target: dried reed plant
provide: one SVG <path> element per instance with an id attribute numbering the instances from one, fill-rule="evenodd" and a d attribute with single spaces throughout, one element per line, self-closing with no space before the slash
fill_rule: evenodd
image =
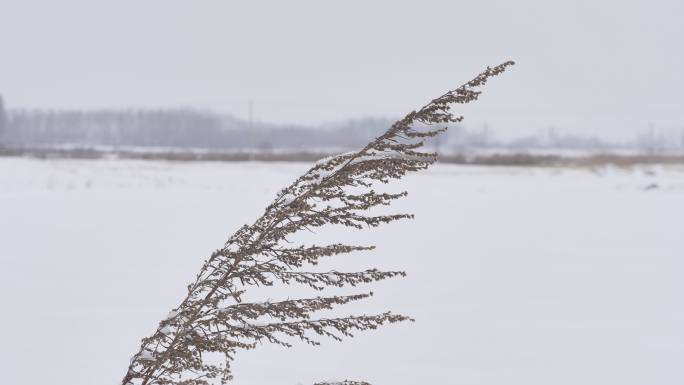
<path id="1" fill-rule="evenodd" d="M 352 332 L 375 329 L 382 325 L 411 320 L 408 316 L 390 312 L 337 318 L 315 318 L 317 312 L 369 297 L 372 293 L 259 302 L 244 302 L 243 297 L 251 285 L 270 286 L 276 284 L 303 284 L 321 292 L 330 287 L 354 286 L 405 275 L 404 271 L 384 271 L 375 269 L 353 272 L 314 272 L 301 269 L 306 266 L 316 265 L 321 258 L 359 251 L 372 250 L 374 246 L 358 246 L 342 244 L 316 245 L 292 244 L 290 238 L 303 230 L 312 230 L 329 224 L 360 229 L 411 218 L 412 214 L 372 215 L 368 210 L 381 206 L 387 206 L 408 193 L 379 193 L 373 187 L 402 177 L 407 173 L 427 168 L 436 161 L 437 153 L 422 150 L 426 140 L 444 131 L 448 124 L 462 121 L 462 117 L 452 115 L 451 106 L 475 101 L 480 94 L 478 88 L 514 63 L 510 61 L 486 70 L 464 85 L 437 98 L 393 124 L 385 133 L 370 142 L 361 150 L 323 159 L 281 192 L 253 224 L 243 226 L 205 261 L 195 280 L 188 287 L 187 296 L 158 326 L 152 335 L 143 339 L 140 349 L 132 358 L 122 381 L 123 385 L 207 385 L 218 382 L 225 384 L 232 379 L 230 363 L 239 349 L 254 349 L 261 341 L 289 347 L 293 339 L 316 345 L 318 336 L 337 340 L 353 336 Z M 336 384 L 365 385 L 365 382 L 345 381 Z"/>

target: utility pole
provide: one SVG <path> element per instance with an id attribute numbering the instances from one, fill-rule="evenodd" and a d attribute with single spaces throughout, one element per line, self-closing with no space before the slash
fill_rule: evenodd
<path id="1" fill-rule="evenodd" d="M 648 127 L 648 152 L 650 155 L 654 155 L 656 151 L 656 144 L 655 129 L 655 125 L 651 122 Z"/>
<path id="2" fill-rule="evenodd" d="M 486 149 L 489 145 L 490 133 L 490 129 L 489 125 L 486 120 L 483 122 L 482 131 L 482 147 Z"/>
<path id="3" fill-rule="evenodd" d="M 254 110 L 253 105 L 253 101 L 250 99 L 248 102 L 248 125 L 250 132 L 253 130 L 253 124 L 254 126 L 253 120 L 253 116 Z"/>
<path id="4" fill-rule="evenodd" d="M 1 144 L 2 146 L 4 134 L 5 135 L 8 123 L 7 122 L 7 114 L 6 116 L 4 101 L 2 95 L 0 95 L 0 146 Z"/>
<path id="5" fill-rule="evenodd" d="M 246 136 L 247 140 L 247 148 L 249 148 L 250 156 L 249 154 L 250 160 L 254 160 L 254 152 L 257 147 L 256 138 L 254 131 L 253 113 L 254 113 L 253 103 L 252 99 L 248 99 L 248 131 Z"/>

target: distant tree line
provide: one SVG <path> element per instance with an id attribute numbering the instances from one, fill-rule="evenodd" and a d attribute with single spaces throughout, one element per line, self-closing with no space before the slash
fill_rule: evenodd
<path id="1" fill-rule="evenodd" d="M 0 147 L 17 148 L 72 146 L 81 148 L 104 147 L 154 147 L 225 150 L 248 150 L 266 152 L 273 150 L 326 151 L 359 147 L 386 130 L 392 123 L 392 119 L 374 118 L 357 119 L 323 126 L 281 125 L 244 121 L 233 117 L 195 109 L 71 111 L 7 109 L 0 95 Z M 460 125 L 452 125 L 445 134 L 430 142 L 428 146 L 445 153 L 465 153 L 474 149 L 503 149 L 513 151 L 540 150 L 544 149 L 609 151 L 619 149 L 630 149 L 651 154 L 684 151 L 684 129 L 657 130 L 650 127 L 631 141 L 611 142 L 590 136 L 562 134 L 551 128 L 534 134 L 504 141 L 493 136 L 488 128 L 469 130 Z"/>
<path id="2" fill-rule="evenodd" d="M 0 133 L 3 143 L 8 146 L 59 146 L 63 145 L 84 146 L 128 146 L 227 149 L 238 149 L 247 148 L 265 150 L 280 148 L 302 149 L 306 148 L 355 147 L 366 142 L 380 133 L 390 125 L 388 120 L 370 118 L 350 121 L 325 127 L 314 127 L 291 125 L 277 125 L 261 123 L 249 123 L 235 118 L 204 111 L 189 109 L 147 110 L 60 111 L 40 110 L 15 110 L 5 111 L 0 103 Z"/>

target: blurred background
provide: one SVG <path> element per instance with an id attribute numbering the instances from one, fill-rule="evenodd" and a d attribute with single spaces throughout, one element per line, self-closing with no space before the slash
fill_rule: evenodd
<path id="1" fill-rule="evenodd" d="M 205 257 L 244 223 L 251 223 L 280 190 L 321 157 L 363 146 L 404 115 L 472 78 L 486 67 L 514 59 L 518 65 L 486 85 L 479 101 L 455 109 L 465 120 L 428 144 L 440 153 L 440 163 L 391 187 L 411 192 L 395 209 L 417 213 L 417 219 L 374 231 L 328 233 L 324 236 L 379 246 L 372 254 L 331 262 L 330 268 L 351 270 L 363 266 L 407 270 L 408 278 L 364 287 L 377 293 L 371 301 L 342 310 L 344 314 L 393 310 L 413 316 L 418 322 L 385 328 L 345 342 L 283 349 L 268 346 L 236 356 L 235 384 L 310 384 L 324 379 L 365 379 L 376 385 L 428 383 L 507 384 L 682 384 L 684 349 L 682 284 L 684 237 L 684 119 L 681 92 L 684 87 L 683 2 L 674 0 L 636 1 L 438 1 L 254 2 L 153 0 L 87 1 L 0 0 L 0 303 L 0 373 L 11 384 L 89 384 L 118 382 L 140 342 L 179 300 Z M 272 296 L 306 295 L 295 288 Z"/>

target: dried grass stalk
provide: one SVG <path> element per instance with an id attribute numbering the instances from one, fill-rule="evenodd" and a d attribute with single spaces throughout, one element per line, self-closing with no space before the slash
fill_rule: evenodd
<path id="1" fill-rule="evenodd" d="M 224 384 L 231 380 L 230 362 L 238 349 L 252 349 L 260 342 L 269 342 L 289 347 L 293 339 L 316 345 L 320 336 L 338 340 L 352 336 L 353 332 L 378 328 L 382 325 L 410 320 L 407 316 L 390 312 L 337 318 L 315 318 L 317 312 L 369 297 L 372 292 L 346 296 L 324 296 L 268 302 L 243 302 L 243 296 L 249 287 L 299 283 L 323 292 L 328 287 L 354 286 L 405 275 L 404 271 L 383 271 L 376 269 L 354 272 L 319 272 L 303 270 L 306 266 L 316 265 L 321 258 L 358 251 L 372 250 L 374 246 L 357 246 L 341 244 L 319 245 L 294 245 L 288 241 L 294 234 L 328 225 L 338 225 L 354 228 L 374 227 L 397 220 L 412 218 L 412 214 L 371 215 L 369 210 L 379 206 L 387 206 L 408 193 L 381 193 L 374 190 L 378 183 L 387 183 L 410 172 L 425 169 L 436 161 L 436 153 L 422 150 L 426 140 L 443 132 L 448 124 L 462 121 L 462 117 L 452 115 L 451 106 L 475 101 L 480 94 L 479 88 L 491 78 L 505 71 L 514 62 L 507 62 L 486 70 L 464 85 L 433 100 L 417 111 L 412 111 L 360 150 L 320 160 L 308 171 L 283 190 L 252 225 L 244 225 L 219 249 L 212 253 L 188 288 L 188 295 L 159 325 L 152 335 L 143 339 L 140 349 L 132 358 L 121 384 L 144 385 L 206 385 L 218 382 Z M 337 384 L 364 385 L 364 382 L 345 381 Z"/>

